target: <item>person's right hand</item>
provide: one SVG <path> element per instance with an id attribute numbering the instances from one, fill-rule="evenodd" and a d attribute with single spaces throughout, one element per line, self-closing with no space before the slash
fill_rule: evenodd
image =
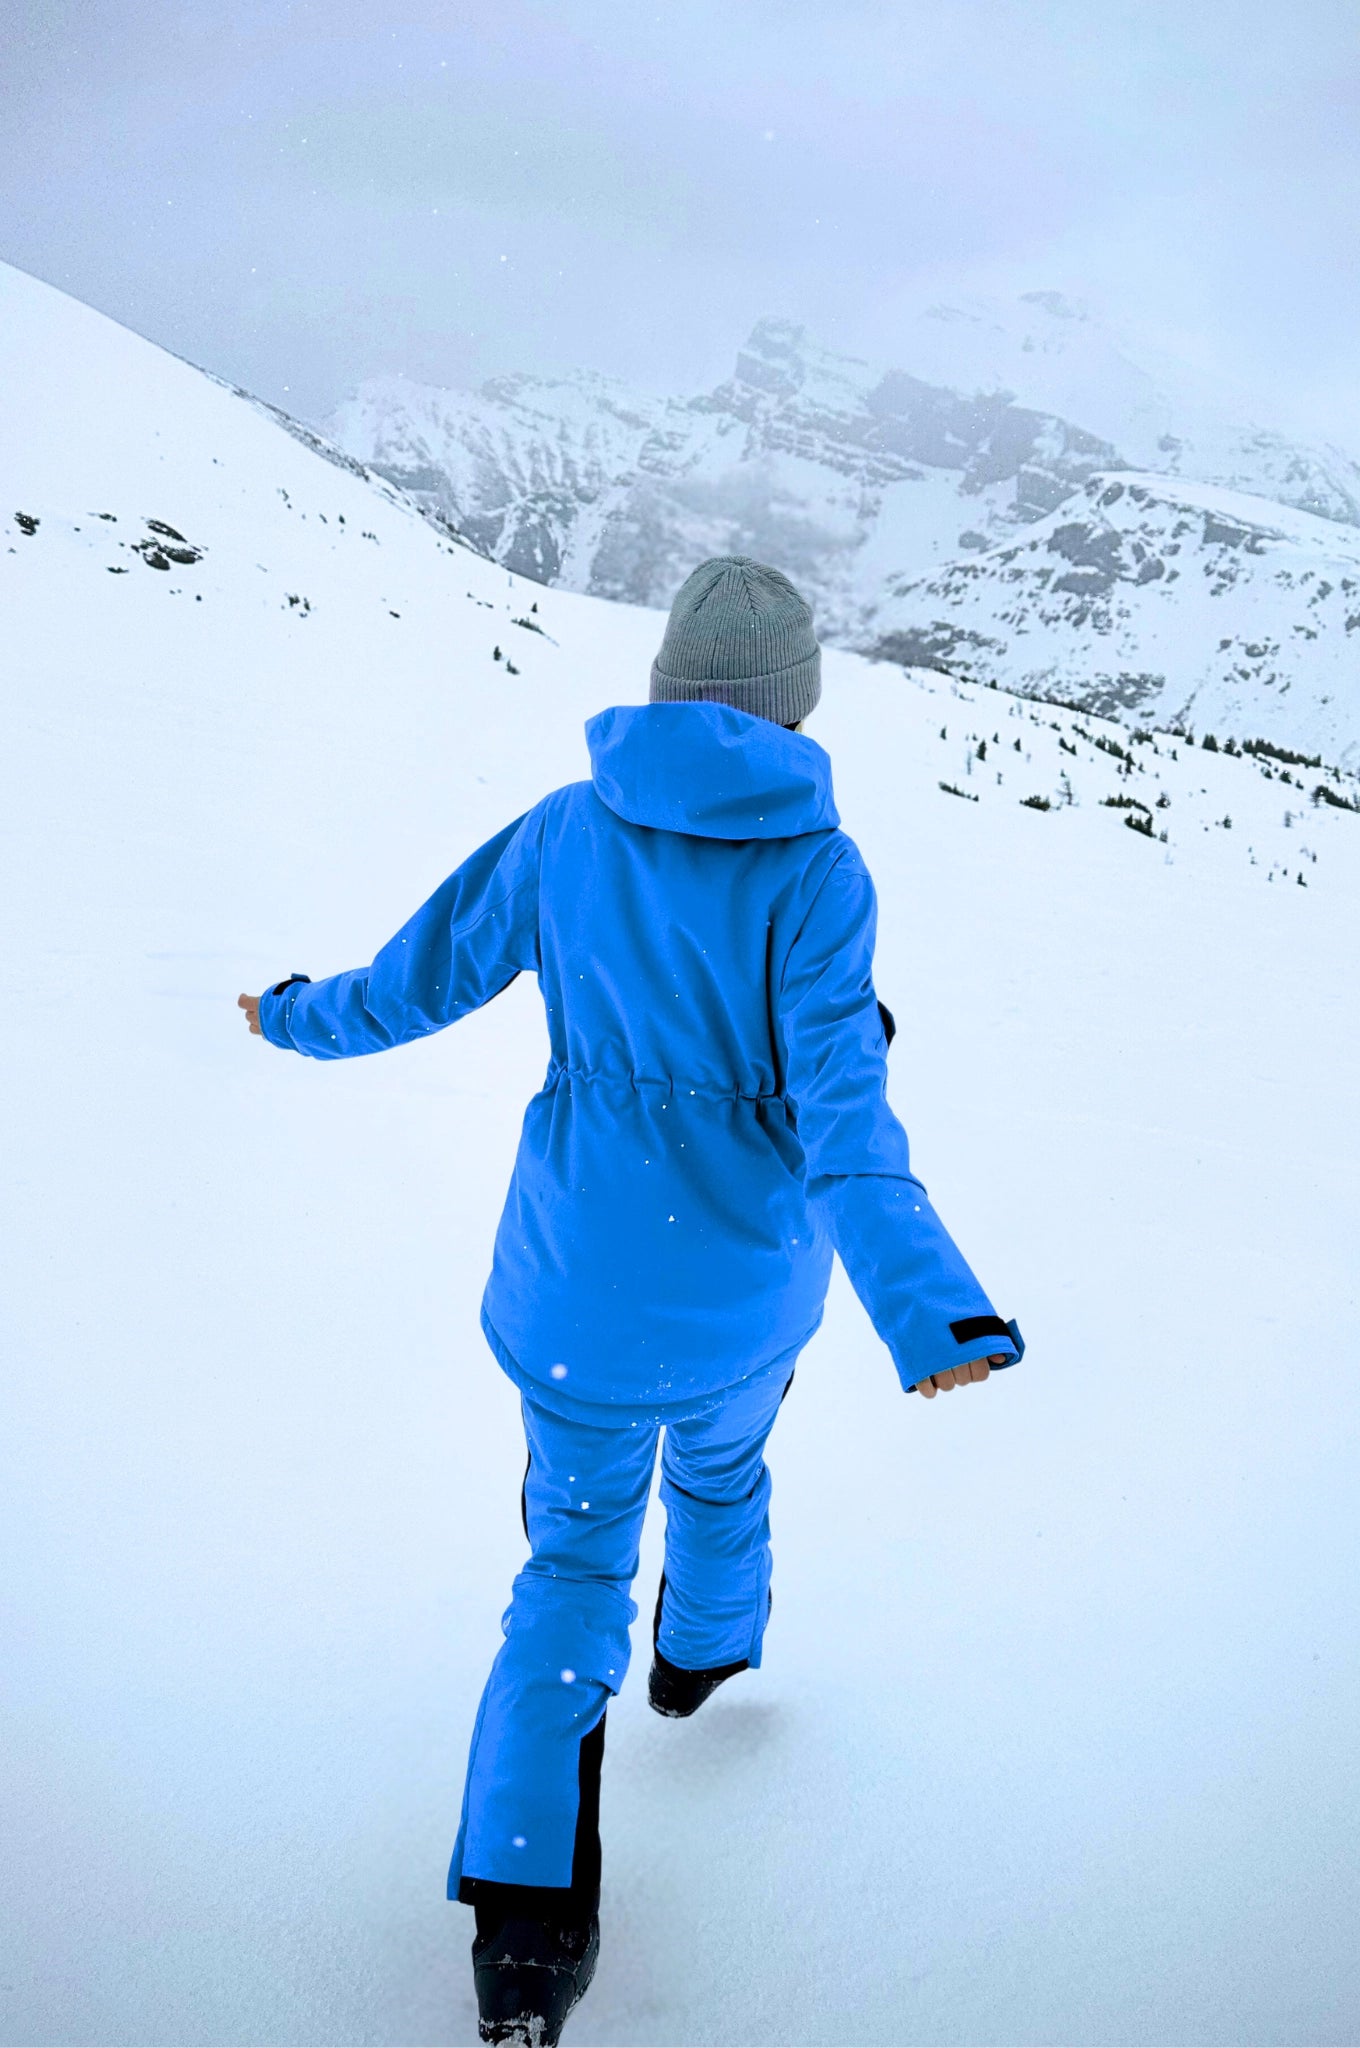
<path id="1" fill-rule="evenodd" d="M 947 1391 L 958 1385 L 965 1385 L 986 1380 L 993 1365 L 1002 1366 L 1007 1362 L 1005 1354 L 993 1354 L 988 1357 L 977 1359 L 940 1373 L 933 1374 L 907 1391 L 917 1392 L 928 1398 L 934 1398 L 937 1391 Z"/>

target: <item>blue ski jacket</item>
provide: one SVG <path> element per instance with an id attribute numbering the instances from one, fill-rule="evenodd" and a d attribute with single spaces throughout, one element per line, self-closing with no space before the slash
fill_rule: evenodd
<path id="1" fill-rule="evenodd" d="M 911 1170 L 907 1135 L 886 1102 L 886 1041 L 872 978 L 877 900 L 863 857 L 839 825 L 827 753 L 812 739 L 726 706 L 699 702 L 609 708 L 586 723 L 593 778 L 555 790 L 468 858 L 363 969 L 279 984 L 260 1000 L 261 1030 L 274 1043 L 322 1060 L 379 1052 L 441 1029 L 496 996 L 522 971 L 538 975 L 552 1051 L 543 1085 L 529 1103 L 482 1306 L 483 1329 L 504 1369 L 557 1411 L 580 1417 L 636 1409 L 678 1414 L 796 1353 L 820 1324 L 835 1250 L 906 1385 L 983 1354 L 1023 1354 L 1018 1328 L 1002 1323 Z"/>

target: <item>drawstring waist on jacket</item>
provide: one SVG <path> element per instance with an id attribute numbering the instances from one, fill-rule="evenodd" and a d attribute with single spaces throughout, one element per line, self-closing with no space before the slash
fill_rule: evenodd
<path id="1" fill-rule="evenodd" d="M 590 1069 L 553 1059 L 548 1065 L 542 1092 L 552 1091 L 562 1082 L 598 1087 L 612 1087 L 637 1092 L 654 1091 L 676 1099 L 762 1101 L 781 1102 L 785 1099 L 778 1089 L 745 1089 L 735 1085 L 722 1085 L 712 1080 L 688 1080 L 682 1077 L 650 1074 L 633 1069 Z"/>

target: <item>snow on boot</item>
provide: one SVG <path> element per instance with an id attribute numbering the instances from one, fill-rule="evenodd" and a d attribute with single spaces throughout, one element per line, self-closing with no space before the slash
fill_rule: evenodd
<path id="1" fill-rule="evenodd" d="M 599 1927 L 597 1915 L 586 1924 L 510 1918 L 474 1940 L 472 1952 L 481 2041 L 526 2048 L 556 2048 L 564 2022 L 590 1986 L 598 1959 Z"/>

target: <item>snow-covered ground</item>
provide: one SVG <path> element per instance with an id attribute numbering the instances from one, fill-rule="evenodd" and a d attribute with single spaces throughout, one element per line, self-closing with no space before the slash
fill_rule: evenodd
<path id="1" fill-rule="evenodd" d="M 3 948 L 3 1713 L 0 2028 L 7 2043 L 472 2042 L 471 1914 L 442 1898 L 472 1717 L 522 1543 L 517 1402 L 477 1332 L 476 1311 L 524 1102 L 541 1080 L 547 1038 L 528 978 L 451 1032 L 384 1057 L 319 1067 L 248 1037 L 234 998 L 286 973 L 360 965 L 463 856 L 548 788 L 587 771 L 581 723 L 604 704 L 642 699 L 662 616 L 524 583 L 444 541 L 396 492 L 323 460 L 243 400 L 45 288 L 0 272 Z M 898 1015 L 891 1090 L 934 1198 L 1031 1350 L 1020 1368 L 931 1403 L 908 1397 L 841 1277 L 772 1442 L 778 1602 L 763 1664 L 682 1726 L 649 1714 L 644 1682 L 660 1530 L 644 1546 L 633 1673 L 608 1722 L 602 1964 L 571 2043 L 1346 2043 L 1360 2025 L 1355 1450 L 1360 815 L 1311 798 L 1318 771 L 1224 754 L 833 651 L 812 733 L 832 752 L 839 804 L 880 885 L 879 992 Z"/>

